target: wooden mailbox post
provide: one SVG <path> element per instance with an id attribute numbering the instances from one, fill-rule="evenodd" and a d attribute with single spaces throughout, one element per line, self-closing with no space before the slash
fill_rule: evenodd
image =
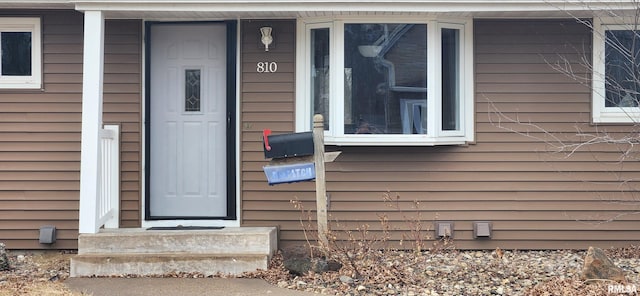
<path id="1" fill-rule="evenodd" d="M 299 133 L 271 136 L 269 130 L 265 130 L 263 134 L 264 140 L 265 158 L 273 158 L 268 166 L 263 167 L 270 185 L 306 181 L 315 179 L 316 187 L 317 222 L 318 238 L 324 246 L 328 246 L 327 232 L 328 228 L 327 199 L 325 173 L 325 162 L 332 162 L 341 152 L 335 152 L 325 153 L 324 144 L 324 121 L 322 115 L 316 114 L 314 118 L 312 135 L 308 133 Z M 309 144 L 313 146 L 311 150 Z"/>
<path id="2" fill-rule="evenodd" d="M 321 243 L 326 247 L 328 247 L 328 241 L 327 237 L 328 227 L 327 202 L 325 171 L 324 130 L 324 123 L 323 116 L 319 114 L 315 114 L 313 120 L 314 159 L 316 175 L 316 194 L 317 216 L 317 221 L 318 237 Z"/>

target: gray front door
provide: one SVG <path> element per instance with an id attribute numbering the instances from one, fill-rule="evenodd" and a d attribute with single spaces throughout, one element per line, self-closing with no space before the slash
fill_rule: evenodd
<path id="1" fill-rule="evenodd" d="M 152 217 L 194 218 L 219 217 L 227 216 L 227 171 L 226 58 L 226 25 L 222 23 L 186 23 L 182 24 L 160 24 L 151 26 L 150 63 L 151 84 L 150 89 L 150 183 L 149 210 Z"/>

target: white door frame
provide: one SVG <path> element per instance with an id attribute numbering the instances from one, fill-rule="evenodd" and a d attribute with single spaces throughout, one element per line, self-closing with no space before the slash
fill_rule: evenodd
<path id="1" fill-rule="evenodd" d="M 142 201 L 141 214 L 141 226 L 145 228 L 157 226 L 217 226 L 240 227 L 240 182 L 240 131 L 239 127 L 240 119 L 240 60 L 240 35 L 239 20 L 224 21 L 228 28 L 227 32 L 234 36 L 227 36 L 228 57 L 234 54 L 235 63 L 228 63 L 228 70 L 234 69 L 230 73 L 236 73 L 233 77 L 226 76 L 234 82 L 228 82 L 227 86 L 233 85 L 233 96 L 235 100 L 232 113 L 234 118 L 228 123 L 234 128 L 228 132 L 233 133 L 234 145 L 228 149 L 228 154 L 233 154 L 233 171 L 228 170 L 227 191 L 235 197 L 234 201 L 235 213 L 227 213 L 235 217 L 220 219 L 148 219 L 149 174 L 148 167 L 149 156 L 148 107 L 149 86 L 150 80 L 147 74 L 150 68 L 149 61 L 149 30 L 151 25 L 163 24 L 163 22 L 151 21 L 146 21 L 143 30 L 144 39 L 143 48 L 143 106 L 142 117 L 143 121 L 142 132 L 142 184 L 141 197 Z M 191 23 L 189 22 L 166 22 L 170 23 Z"/>

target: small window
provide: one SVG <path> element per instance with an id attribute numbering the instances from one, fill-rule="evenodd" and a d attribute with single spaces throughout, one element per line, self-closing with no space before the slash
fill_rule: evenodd
<path id="1" fill-rule="evenodd" d="M 605 33 L 606 38 L 605 47 L 605 108 L 614 107 L 619 107 L 623 108 L 632 107 L 638 107 L 638 98 L 640 98 L 640 56 L 640 39 L 638 35 L 640 31 L 626 30 L 607 30 Z"/>
<path id="2" fill-rule="evenodd" d="M 330 65 L 329 60 L 330 56 L 329 47 L 329 28 L 312 28 L 310 31 L 310 37 L 311 41 L 310 52 L 311 65 L 310 69 L 311 97 L 313 105 L 314 114 L 323 114 L 325 130 L 329 130 L 329 104 L 330 88 L 329 73 Z"/>
<path id="3" fill-rule="evenodd" d="M 40 25 L 40 18 L 5 17 L 7 18 L 0 18 L 0 88 L 41 88 L 41 48 Z"/>
<path id="4" fill-rule="evenodd" d="M 640 123 L 640 30 L 635 30 L 633 25 L 610 25 L 596 24 L 594 34 L 593 79 L 593 121 L 597 123 Z"/>
<path id="5" fill-rule="evenodd" d="M 460 46 L 460 29 L 442 28 L 441 32 L 442 51 L 441 55 L 442 95 L 442 129 L 446 131 L 455 131 L 460 130 L 460 112 L 459 108 L 460 104 L 460 56 L 459 52 Z"/>
<path id="6" fill-rule="evenodd" d="M 201 69 L 186 69 L 185 72 L 185 112 L 201 112 Z"/>

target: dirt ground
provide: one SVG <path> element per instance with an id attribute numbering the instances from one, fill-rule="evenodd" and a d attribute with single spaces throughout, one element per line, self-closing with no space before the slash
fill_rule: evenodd
<path id="1" fill-rule="evenodd" d="M 71 291 L 64 285 L 64 281 L 69 277 L 69 262 L 74 252 L 62 251 L 16 252 L 8 251 L 11 269 L 7 271 L 0 271 L 0 296 L 29 295 L 50 295 L 71 296 L 88 295 L 82 293 Z M 399 266 L 393 265 L 393 269 L 376 270 L 381 277 L 376 279 L 372 278 L 370 282 L 348 285 L 344 283 L 340 273 L 310 274 L 303 276 L 294 276 L 284 269 L 281 256 L 276 256 L 273 261 L 269 270 L 244 275 L 243 277 L 261 278 L 279 287 L 333 295 L 430 295 L 420 292 L 404 294 L 399 290 L 389 291 L 389 278 L 384 275 L 392 271 L 398 271 Z M 545 296 L 550 295 L 581 296 L 594 295 L 611 295 L 607 290 L 607 283 L 599 282 L 592 284 L 587 284 L 574 277 L 565 278 L 553 276 L 544 280 L 524 291 L 513 294 L 515 295 Z M 640 257 L 640 247 L 634 246 L 627 248 L 606 250 L 608 254 L 614 261 L 625 262 L 632 259 L 633 263 L 622 265 L 631 281 L 627 284 L 633 284 L 634 291 L 624 292 L 618 295 L 637 295 L 637 286 L 640 267 L 637 262 Z M 505 266 L 518 265 L 517 257 L 532 257 L 533 252 L 513 252 L 511 256 L 512 264 L 494 264 L 494 271 L 489 263 L 484 273 L 505 271 Z M 475 252 L 469 253 L 456 251 L 436 255 L 446 257 L 465 258 L 473 255 L 474 260 L 482 257 L 477 254 L 486 255 L 490 259 L 496 255 L 492 252 Z M 406 265 L 397 257 L 402 254 L 392 252 L 384 256 L 385 261 L 392 262 L 398 261 L 400 265 Z M 167 274 L 156 277 L 199 277 L 192 274 Z M 550 260 L 549 254 L 544 253 L 542 258 L 556 263 L 562 260 Z M 487 293 L 481 292 L 468 295 L 482 295 L 497 294 L 492 291 Z M 570 251 L 551 253 L 563 255 L 575 253 Z M 453 272 L 448 272 L 442 279 L 452 276 Z M 443 265 L 433 261 L 436 267 Z M 122 277 L 131 277 L 131 275 L 122 275 Z M 446 293 L 438 295 L 456 295 Z M 417 287 L 425 287 L 420 283 Z M 436 278 L 440 275 L 434 274 Z"/>
<path id="2" fill-rule="evenodd" d="M 69 276 L 69 267 L 70 257 L 74 254 L 70 252 L 52 251 L 39 251 L 37 252 L 8 252 L 11 270 L 7 271 L 0 271 L 0 296 L 29 295 L 43 295 L 76 296 L 85 294 L 70 291 L 62 282 Z"/>

